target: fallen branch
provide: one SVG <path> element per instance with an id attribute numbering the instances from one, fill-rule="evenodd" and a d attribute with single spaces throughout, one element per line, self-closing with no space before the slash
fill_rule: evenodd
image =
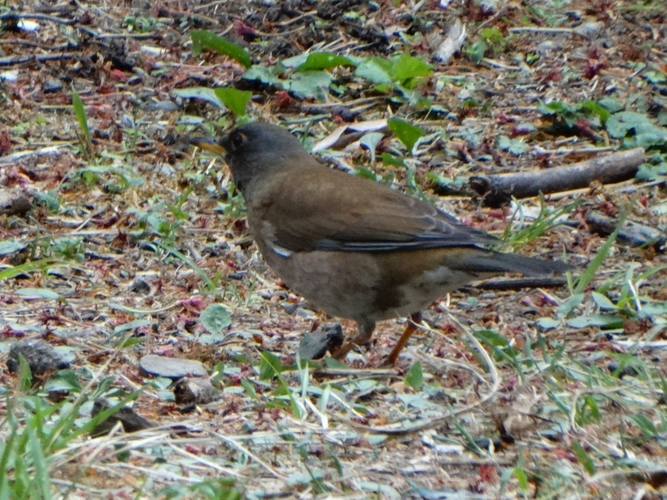
<path id="1" fill-rule="evenodd" d="M 46 54 L 36 55 L 18 56 L 0 57 L 0 66 L 9 66 L 30 63 L 41 63 L 56 60 L 68 60 L 73 58 L 73 54 L 67 53 L 61 54 Z"/>
<path id="2" fill-rule="evenodd" d="M 645 160 L 645 153 L 643 148 L 637 148 L 589 160 L 571 165 L 544 170 L 485 176 L 472 176 L 469 181 L 470 186 L 478 195 L 483 196 L 485 205 L 496 207 L 500 206 L 514 198 L 519 199 L 536 196 L 540 193 L 545 194 L 587 187 L 595 181 L 605 184 L 617 183 L 634 177 L 638 168 Z"/>
<path id="3" fill-rule="evenodd" d="M 618 234 L 618 239 L 626 242 L 633 247 L 639 247 L 653 245 L 657 251 L 664 251 L 667 241 L 664 231 L 639 223 L 630 221 L 626 221 Z M 586 217 L 586 223 L 589 224 L 591 231 L 604 236 L 610 235 L 618 225 L 618 221 L 610 217 L 594 212 L 589 212 Z"/>

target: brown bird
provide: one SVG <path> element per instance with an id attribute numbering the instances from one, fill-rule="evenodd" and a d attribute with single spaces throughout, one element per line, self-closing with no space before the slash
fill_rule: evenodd
<path id="1" fill-rule="evenodd" d="M 498 242 L 491 235 L 464 225 L 448 214 L 429 204 L 400 193 L 384 185 L 325 167 L 304 149 L 298 139 L 277 125 L 253 123 L 237 127 L 214 144 L 199 140 L 192 140 L 205 149 L 222 153 L 231 169 L 233 180 L 245 199 L 248 223 L 264 259 L 290 288 L 330 315 L 353 319 L 358 323 L 358 335 L 333 354 L 342 356 L 354 346 L 368 343 L 378 320 L 410 315 L 415 323 L 420 321 L 420 311 L 439 297 L 472 281 L 507 272 L 516 272 L 533 275 L 564 272 L 572 267 L 565 263 L 491 251 L 484 247 Z M 416 328 L 410 324 L 388 358 L 392 364 Z"/>

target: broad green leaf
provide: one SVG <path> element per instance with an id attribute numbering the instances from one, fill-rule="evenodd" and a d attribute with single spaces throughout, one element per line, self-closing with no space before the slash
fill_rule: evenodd
<path id="1" fill-rule="evenodd" d="M 471 62 L 475 64 L 479 64 L 483 59 L 487 48 L 486 43 L 482 41 L 479 41 L 466 48 L 464 52 Z"/>
<path id="2" fill-rule="evenodd" d="M 599 100 L 598 104 L 604 108 L 610 113 L 616 113 L 624 109 L 624 104 L 620 101 L 614 98 L 606 97 Z"/>
<path id="3" fill-rule="evenodd" d="M 28 246 L 15 240 L 4 240 L 0 242 L 0 256 L 9 255 L 24 249 Z"/>
<path id="4" fill-rule="evenodd" d="M 640 113 L 628 111 L 624 111 L 610 116 L 605 125 L 609 135 L 615 138 L 623 138 L 628 135 L 631 131 L 637 136 L 644 135 L 648 135 L 654 143 L 661 141 L 667 141 L 667 129 L 654 125 L 646 115 Z"/>
<path id="5" fill-rule="evenodd" d="M 605 296 L 597 292 L 592 292 L 591 297 L 601 310 L 615 310 L 619 308 L 613 303 Z"/>
<path id="6" fill-rule="evenodd" d="M 600 117 L 603 123 L 610 117 L 611 113 L 602 105 L 595 101 L 589 100 L 584 100 L 580 105 L 581 109 L 583 109 Z"/>
<path id="7" fill-rule="evenodd" d="M 285 82 L 276 76 L 275 69 L 259 65 L 254 65 L 246 71 L 242 77 L 244 79 L 254 81 L 258 81 L 263 84 L 275 87 L 283 88 Z"/>
<path id="8" fill-rule="evenodd" d="M 354 65 L 353 61 L 346 57 L 329 52 L 311 52 L 303 63 L 298 66 L 298 71 L 320 70 L 332 68 L 340 66 L 350 66 Z"/>
<path id="9" fill-rule="evenodd" d="M 377 85 L 388 85 L 393 83 L 391 72 L 392 67 L 391 62 L 385 59 L 375 57 L 373 58 L 369 58 L 358 65 L 355 71 L 355 75 Z"/>
<path id="10" fill-rule="evenodd" d="M 484 28 L 480 30 L 480 35 L 483 40 L 489 43 L 498 44 L 502 43 L 505 39 L 501 31 L 495 28 Z"/>
<path id="11" fill-rule="evenodd" d="M 380 132 L 371 132 L 364 135 L 360 140 L 360 145 L 366 148 L 370 151 L 371 157 L 371 165 L 375 164 L 375 155 L 377 146 L 383 138 L 384 134 Z"/>
<path id="12" fill-rule="evenodd" d="M 401 158 L 390 153 L 384 152 L 381 156 L 382 161 L 384 165 L 403 167 L 407 167 L 405 161 Z"/>
<path id="13" fill-rule="evenodd" d="M 431 66 L 422 59 L 403 54 L 393 61 L 391 71 L 391 75 L 394 80 L 398 82 L 404 82 L 419 77 L 429 76 L 431 73 Z"/>
<path id="14" fill-rule="evenodd" d="M 67 369 L 65 370 L 60 370 L 57 374 L 47 380 L 43 389 L 49 392 L 54 391 L 81 391 L 82 388 L 77 375 L 73 370 Z"/>
<path id="15" fill-rule="evenodd" d="M 622 328 L 624 324 L 624 319 L 622 316 L 615 314 L 594 314 L 592 315 L 582 316 L 571 319 L 566 322 L 567 325 L 573 328 L 599 327 L 605 329 L 613 329 Z"/>
<path id="16" fill-rule="evenodd" d="M 424 136 L 424 131 L 420 128 L 404 120 L 397 118 L 392 118 L 388 120 L 388 126 L 390 129 L 409 151 L 412 152 L 414 146 L 420 137 Z"/>
<path id="17" fill-rule="evenodd" d="M 37 298 L 51 300 L 56 300 L 60 297 L 57 293 L 51 290 L 40 288 L 25 288 L 21 289 L 17 289 L 15 293 L 22 296 L 30 298 Z"/>
<path id="18" fill-rule="evenodd" d="M 656 165 L 645 163 L 639 166 L 636 176 L 636 179 L 643 181 L 653 181 L 667 176 L 667 162 L 663 162 Z"/>
<path id="19" fill-rule="evenodd" d="M 651 70 L 644 72 L 643 76 L 649 82 L 653 84 L 658 84 L 667 82 L 667 76 L 664 72 L 658 71 Z"/>
<path id="20" fill-rule="evenodd" d="M 528 146 L 519 139 L 512 139 L 507 136 L 502 135 L 497 137 L 496 143 L 499 148 L 505 151 L 507 151 L 517 156 L 520 156 L 528 150 Z"/>
<path id="21" fill-rule="evenodd" d="M 215 96 L 238 117 L 245 115 L 246 111 L 246 107 L 252 95 L 251 91 L 243 91 L 233 88 L 217 88 L 215 91 Z"/>
<path id="22" fill-rule="evenodd" d="M 554 329 L 560 326 L 560 321 L 552 318 L 547 317 L 543 317 L 538 319 L 535 323 L 538 328 L 542 331 L 546 331 Z"/>
<path id="23" fill-rule="evenodd" d="M 228 56 L 232 58 L 247 68 L 251 67 L 251 60 L 249 55 L 244 48 L 206 30 L 192 30 L 191 35 L 193 43 L 193 48 L 192 52 L 193 56 L 197 56 L 205 49 L 209 49 Z"/>
<path id="24" fill-rule="evenodd" d="M 297 97 L 302 99 L 315 98 L 320 101 L 325 100 L 328 89 L 332 81 L 332 77 L 329 73 L 322 71 L 307 71 L 294 74 L 286 83 L 287 90 L 291 92 Z"/>
<path id="25" fill-rule="evenodd" d="M 200 314 L 200 321 L 209 333 L 216 335 L 220 334 L 225 329 L 231 325 L 231 316 L 226 307 L 220 304 L 211 304 Z"/>
<path id="26" fill-rule="evenodd" d="M 421 365 L 419 362 L 415 362 L 410 368 L 408 372 L 405 377 L 405 382 L 407 384 L 415 389 L 420 389 L 423 384 L 423 373 Z"/>
<path id="27" fill-rule="evenodd" d="M 188 87 L 190 88 L 176 89 L 172 90 L 172 94 L 183 99 L 198 99 L 203 100 L 212 104 L 219 108 L 224 109 L 220 99 L 218 98 L 214 89 L 203 87 Z"/>

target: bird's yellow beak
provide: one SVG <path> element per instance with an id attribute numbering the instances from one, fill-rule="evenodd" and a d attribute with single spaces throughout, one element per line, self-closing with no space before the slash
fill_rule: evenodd
<path id="1" fill-rule="evenodd" d="M 208 137 L 194 137 L 189 139 L 190 143 L 206 151 L 222 156 L 226 155 L 226 149 L 220 145 L 218 141 L 214 138 Z"/>

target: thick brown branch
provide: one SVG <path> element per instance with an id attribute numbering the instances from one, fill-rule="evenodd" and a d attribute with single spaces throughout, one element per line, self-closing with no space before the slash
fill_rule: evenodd
<path id="1" fill-rule="evenodd" d="M 587 187 L 595 181 L 605 184 L 620 182 L 631 178 L 635 175 L 640 164 L 645 161 L 644 148 L 637 148 L 589 160 L 571 165 L 544 170 L 485 176 L 472 176 L 469 181 L 471 188 L 478 194 L 484 197 L 484 203 L 489 206 L 499 206 L 515 198 L 519 199 L 536 196 L 540 193 L 546 194 Z"/>

